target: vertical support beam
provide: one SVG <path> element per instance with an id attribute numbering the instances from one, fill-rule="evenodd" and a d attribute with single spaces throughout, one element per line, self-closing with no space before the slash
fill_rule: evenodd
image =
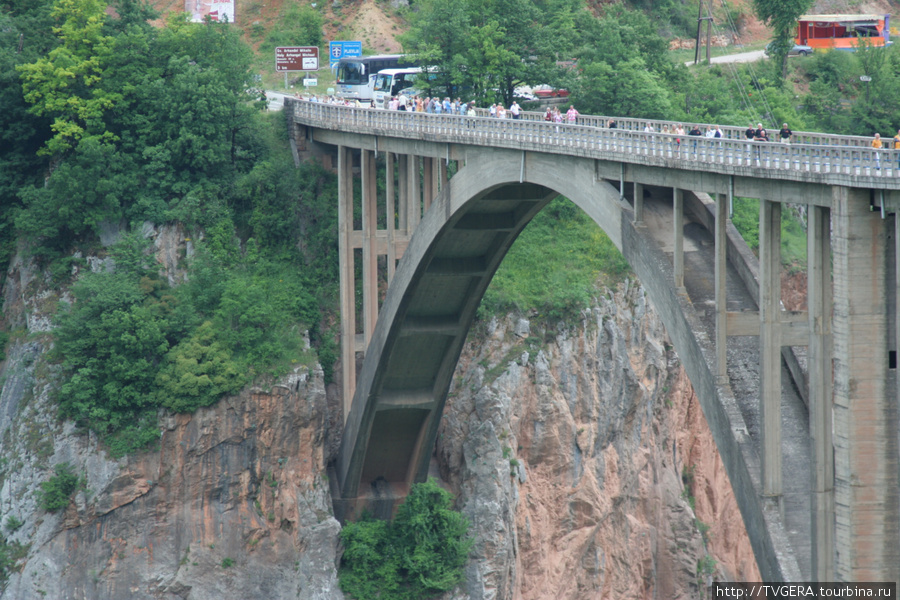
<path id="1" fill-rule="evenodd" d="M 421 218 L 421 195 L 420 172 L 420 164 L 419 157 L 415 155 L 407 155 L 407 174 L 408 178 L 407 189 L 407 215 L 408 233 L 411 235 Z"/>
<path id="2" fill-rule="evenodd" d="M 683 200 L 683 190 L 679 188 L 674 188 L 673 195 L 674 255 L 673 259 L 674 271 L 674 285 L 677 291 L 681 293 L 685 292 L 684 285 L 684 261 L 683 248 L 684 232 L 683 221 L 684 217 Z"/>
<path id="3" fill-rule="evenodd" d="M 780 324 L 781 280 L 781 204 L 763 199 L 760 203 L 759 237 L 760 287 L 759 297 L 760 319 L 760 421 L 761 425 L 763 493 L 768 496 L 781 496 L 783 492 L 782 463 L 781 404 L 781 346 L 782 340 Z"/>
<path id="4" fill-rule="evenodd" d="M 830 209 L 811 205 L 808 212 L 808 313 L 810 334 L 808 356 L 809 392 L 809 423 L 811 443 L 811 580 L 816 581 L 833 581 L 835 553 L 834 536 L 834 460 L 832 434 L 832 378 L 831 327 L 832 300 L 831 279 L 831 228 Z"/>
<path id="5" fill-rule="evenodd" d="M 407 155 L 398 155 L 398 182 L 399 188 L 397 213 L 398 215 L 398 229 L 405 234 L 409 234 L 411 228 L 408 220 L 409 216 L 409 210 L 408 206 L 410 202 L 409 195 L 409 160 Z"/>
<path id="6" fill-rule="evenodd" d="M 355 297 L 354 252 L 351 236 L 353 231 L 353 195 L 352 150 L 341 145 L 338 149 L 339 224 L 339 260 L 340 282 L 341 332 L 343 415 L 345 422 L 349 414 L 356 383 L 355 336 Z"/>
<path id="7" fill-rule="evenodd" d="M 433 168 L 435 161 L 440 159 L 435 159 L 431 157 L 425 157 L 423 160 L 423 197 L 424 211 L 427 212 L 430 207 L 433 198 L 437 187 L 435 184 L 435 178 L 437 170 Z"/>
<path id="8" fill-rule="evenodd" d="M 387 281 L 389 285 L 393 278 L 395 270 L 396 256 L 394 244 L 395 242 L 395 153 L 387 152 L 385 156 L 386 166 L 386 225 L 388 246 L 387 249 Z"/>
<path id="9" fill-rule="evenodd" d="M 834 261 L 834 317 L 833 330 L 834 366 L 835 529 L 836 557 L 835 578 L 842 581 L 900 581 L 900 513 L 898 502 L 898 423 L 896 390 L 888 385 L 888 292 L 886 284 L 886 223 L 877 212 L 870 211 L 868 190 L 834 187 L 832 194 Z"/>
<path id="10" fill-rule="evenodd" d="M 634 208 L 634 221 L 635 225 L 639 226 L 643 225 L 643 212 L 644 204 L 643 200 L 644 192 L 644 185 L 635 181 L 634 186 L 634 198 L 633 202 Z"/>
<path id="11" fill-rule="evenodd" d="M 715 215 L 715 258 L 714 262 L 715 278 L 716 334 L 717 375 L 719 384 L 724 385 L 728 383 L 727 367 L 727 290 L 726 286 L 727 278 L 727 214 L 728 206 L 726 194 L 718 194 L 716 198 Z"/>
<path id="12" fill-rule="evenodd" d="M 378 313 L 377 257 L 376 242 L 377 216 L 377 178 L 374 152 L 369 150 L 361 150 L 362 211 L 362 222 L 363 236 L 362 253 L 363 321 L 364 344 L 368 345 L 374 331 Z"/>
<path id="13" fill-rule="evenodd" d="M 436 189 L 436 193 L 442 191 L 448 180 L 448 169 L 449 161 L 438 160 L 437 176 L 439 184 Z M 458 172 L 459 167 L 457 162 L 457 166 L 456 167 Z"/>

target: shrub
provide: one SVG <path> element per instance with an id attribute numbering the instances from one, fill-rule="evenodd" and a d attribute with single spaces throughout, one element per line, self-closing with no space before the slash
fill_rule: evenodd
<path id="1" fill-rule="evenodd" d="M 413 485 L 405 502 L 400 506 L 393 524 L 364 517 L 360 522 L 347 524 L 340 535 L 345 548 L 340 569 L 340 585 L 343 591 L 358 600 L 377 598 L 383 600 L 422 600 L 452 589 L 463 579 L 463 571 L 472 542 L 467 536 L 468 522 L 465 517 L 451 508 L 452 496 L 431 481 Z"/>
<path id="2" fill-rule="evenodd" d="M 55 468 L 55 475 L 45 482 L 41 483 L 41 489 L 38 493 L 38 504 L 40 508 L 48 512 L 56 512 L 68 506 L 71 496 L 78 488 L 80 484 L 80 480 L 68 463 L 60 463 Z"/>

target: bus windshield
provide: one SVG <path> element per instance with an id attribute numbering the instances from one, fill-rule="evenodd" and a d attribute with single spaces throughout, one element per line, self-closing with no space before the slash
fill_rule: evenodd
<path id="1" fill-rule="evenodd" d="M 392 84 L 393 77 L 394 76 L 390 74 L 380 73 L 376 76 L 374 87 L 374 91 L 385 91 L 390 89 Z"/>
<path id="2" fill-rule="evenodd" d="M 337 84 L 360 85 L 365 84 L 369 81 L 365 71 L 365 65 L 360 62 L 342 61 L 339 65 L 337 76 Z"/>

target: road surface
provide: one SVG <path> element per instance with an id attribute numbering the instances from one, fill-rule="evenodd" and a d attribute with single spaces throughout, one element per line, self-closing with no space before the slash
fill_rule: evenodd
<path id="1" fill-rule="evenodd" d="M 738 63 L 755 62 L 765 57 L 764 50 L 758 50 L 756 51 L 747 52 L 717 56 L 712 56 L 710 61 L 714 64 L 723 63 Z M 701 49 L 701 62 L 705 62 L 705 50 Z M 694 61 L 689 61 L 684 64 L 690 66 L 694 64 Z"/>

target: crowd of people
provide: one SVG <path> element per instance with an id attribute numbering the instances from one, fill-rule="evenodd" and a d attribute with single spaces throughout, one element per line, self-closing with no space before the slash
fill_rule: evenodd
<path id="1" fill-rule="evenodd" d="M 478 116 L 475 101 L 464 102 L 459 98 L 453 99 L 449 98 L 409 96 L 402 93 L 391 98 L 386 109 L 435 114 L 450 114 L 468 116 Z M 725 134 L 718 125 L 708 125 L 704 133 L 699 125 L 694 123 L 688 131 L 680 122 L 673 125 L 665 123 L 657 129 L 652 122 L 647 122 L 642 130 L 646 133 L 659 133 L 676 136 L 674 142 L 677 147 L 681 146 L 684 137 L 726 138 Z M 543 117 L 543 121 L 558 124 L 577 124 L 580 116 L 580 112 L 571 105 L 564 114 L 558 106 L 547 107 Z M 492 118 L 507 119 L 520 119 L 523 111 L 515 99 L 508 108 L 501 103 L 494 103 L 487 110 L 487 115 Z M 879 133 L 875 133 L 870 146 L 876 150 L 889 149 L 897 150 L 898 170 L 900 170 L 900 128 L 892 139 L 885 141 Z M 760 122 L 754 126 L 751 122 L 743 133 L 746 141 L 761 142 L 772 141 L 766 128 Z M 320 97 L 314 95 L 309 97 L 309 101 L 352 106 L 362 106 L 359 102 L 340 98 L 336 96 Z M 775 135 L 781 144 L 790 144 L 795 134 L 786 122 Z M 619 126 L 614 119 L 610 118 L 605 125 L 610 129 L 615 129 Z M 877 168 L 880 168 L 881 152 L 876 152 Z"/>

